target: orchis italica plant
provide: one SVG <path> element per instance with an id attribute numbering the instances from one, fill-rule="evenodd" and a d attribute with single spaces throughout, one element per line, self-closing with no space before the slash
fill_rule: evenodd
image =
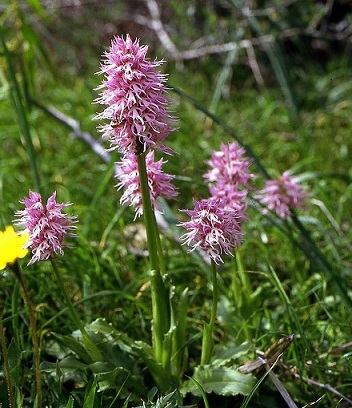
<path id="1" fill-rule="evenodd" d="M 173 129 L 174 119 L 167 110 L 170 101 L 165 84 L 167 76 L 156 70 L 164 61 L 151 61 L 146 58 L 148 47 L 139 45 L 139 40 L 133 41 L 128 34 L 125 38 L 116 36 L 112 41 L 109 51 L 104 53 L 99 73 L 105 77 L 98 89 L 102 91 L 96 102 L 107 106 L 103 112 L 97 114 L 96 119 L 109 121 L 100 127 L 103 137 L 108 137 L 110 141 L 110 150 L 117 150 L 126 156 L 117 165 L 120 170 L 117 177 L 120 181 L 118 188 L 125 188 L 121 203 L 129 203 L 136 209 L 136 217 L 143 213 L 146 230 L 149 254 L 153 317 L 152 334 L 154 357 L 163 369 L 164 374 L 159 376 L 159 382 L 164 389 L 170 385 L 171 352 L 169 347 L 164 340 L 170 329 L 171 320 L 170 311 L 169 292 L 161 275 L 165 270 L 164 261 L 157 224 L 155 219 L 156 199 L 159 195 L 169 199 L 176 195 L 176 191 L 170 184 L 172 177 L 161 172 L 163 161 L 154 162 L 154 153 L 148 153 L 148 149 L 155 149 L 168 153 L 173 152 L 163 142 Z"/>
<path id="2" fill-rule="evenodd" d="M 124 192 L 120 200 L 121 205 L 131 205 L 135 210 L 135 218 L 141 216 L 143 212 L 142 194 L 139 173 L 137 157 L 135 153 L 129 153 L 117 163 L 117 173 L 115 177 L 120 181 L 117 185 L 118 190 L 123 188 Z M 154 151 L 149 151 L 146 155 L 146 166 L 151 204 L 154 209 L 160 211 L 160 207 L 157 201 L 158 197 L 169 199 L 173 198 L 178 194 L 176 189 L 170 182 L 175 177 L 163 172 L 162 167 L 165 162 L 164 160 L 154 161 Z"/>
<path id="3" fill-rule="evenodd" d="M 218 199 L 210 199 L 198 201 L 194 200 L 194 210 L 183 210 L 191 219 L 190 221 L 182 222 L 179 225 L 185 228 L 188 232 L 181 236 L 181 240 L 191 248 L 190 252 L 199 249 L 205 252 L 211 258 L 213 292 L 213 299 L 210 322 L 204 324 L 201 360 L 202 365 L 208 364 L 211 358 L 214 342 L 212 337 L 217 313 L 218 295 L 218 289 L 216 267 L 215 265 L 223 262 L 222 255 L 228 255 L 232 256 L 232 250 L 237 248 L 243 240 L 243 235 L 241 229 L 241 217 L 236 210 L 225 206 L 225 202 Z"/>
<path id="4" fill-rule="evenodd" d="M 298 177 L 292 177 L 289 171 L 285 171 L 278 180 L 267 180 L 264 188 L 257 193 L 256 197 L 263 206 L 262 212 L 265 214 L 269 211 L 274 211 L 281 219 L 287 219 L 291 214 L 291 209 L 302 208 L 308 195 L 305 190 L 305 186 L 301 185 Z"/>
<path id="5" fill-rule="evenodd" d="M 30 248 L 33 255 L 28 265 L 32 264 L 39 261 L 50 259 L 53 269 L 58 281 L 61 290 L 64 296 L 72 318 L 81 332 L 86 349 L 91 355 L 94 360 L 101 359 L 101 354 L 89 337 L 72 304 L 62 280 L 61 275 L 53 258 L 57 254 L 64 255 L 63 247 L 72 247 L 63 240 L 67 237 L 76 237 L 76 234 L 72 232 L 75 228 L 73 224 L 77 222 L 77 217 L 68 215 L 62 212 L 63 208 L 70 206 L 72 203 L 56 203 L 56 191 L 48 199 L 46 205 L 44 205 L 40 194 L 29 190 L 29 196 L 20 201 L 26 208 L 21 211 L 16 211 L 15 216 L 19 217 L 15 224 L 25 227 L 29 234 L 29 240 L 25 247 Z"/>
<path id="6" fill-rule="evenodd" d="M 247 205 L 245 200 L 247 196 L 248 190 L 247 190 L 249 181 L 255 176 L 249 170 L 251 160 L 245 156 L 245 150 L 235 142 L 227 144 L 222 143 L 219 151 L 214 151 L 210 159 L 206 163 L 211 167 L 209 171 L 204 174 L 204 178 L 208 181 L 211 195 L 211 199 L 219 199 L 225 203 L 225 206 L 237 210 L 239 215 L 242 219 L 246 219 L 245 212 Z"/>

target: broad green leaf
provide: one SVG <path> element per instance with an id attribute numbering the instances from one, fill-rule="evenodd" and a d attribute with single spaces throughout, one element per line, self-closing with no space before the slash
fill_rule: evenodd
<path id="1" fill-rule="evenodd" d="M 225 346 L 225 347 L 221 349 L 218 347 L 215 348 L 215 352 L 212 361 L 212 365 L 215 366 L 222 366 L 247 353 L 249 349 L 249 345 L 248 343 L 244 343 L 238 346 Z"/>
<path id="2" fill-rule="evenodd" d="M 193 378 L 199 383 L 206 393 L 210 393 L 213 392 L 219 395 L 232 396 L 239 394 L 248 395 L 254 385 L 256 380 L 254 376 L 240 373 L 237 369 L 233 368 L 208 366 L 203 366 L 196 369 Z M 191 381 L 187 381 L 180 389 L 181 393 L 185 394 L 189 392 L 195 395 L 200 395 L 199 388 Z"/>
<path id="3" fill-rule="evenodd" d="M 163 368 L 159 362 L 155 359 L 152 347 L 148 344 L 141 341 L 135 341 L 125 334 L 113 328 L 111 324 L 107 323 L 104 319 L 99 318 L 86 327 L 90 331 L 103 334 L 111 339 L 110 341 L 116 341 L 116 343 L 121 349 L 125 351 L 130 355 L 138 356 L 144 363 L 149 369 L 151 373 L 155 379 L 163 380 L 165 375 Z"/>

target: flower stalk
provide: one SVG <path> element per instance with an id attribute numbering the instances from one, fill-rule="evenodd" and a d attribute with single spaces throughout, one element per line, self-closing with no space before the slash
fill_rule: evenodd
<path id="1" fill-rule="evenodd" d="M 201 361 L 201 365 L 205 365 L 210 363 L 211 358 L 214 345 L 214 341 L 213 336 L 214 328 L 217 315 L 218 301 L 218 284 L 216 266 L 215 262 L 211 259 L 212 284 L 213 288 L 211 312 L 210 319 L 209 323 L 204 323 L 202 343 Z"/>
<path id="2" fill-rule="evenodd" d="M 145 151 L 137 155 L 143 207 L 143 211 L 148 245 L 151 273 L 150 272 L 151 286 L 153 325 L 153 332 L 152 334 L 155 357 L 164 367 L 166 363 L 163 358 L 164 352 L 163 347 L 165 334 L 167 333 L 170 327 L 170 310 L 167 289 L 160 272 L 160 264 L 161 250 L 159 234 L 154 212 L 152 207 L 149 190 L 145 156 Z"/>

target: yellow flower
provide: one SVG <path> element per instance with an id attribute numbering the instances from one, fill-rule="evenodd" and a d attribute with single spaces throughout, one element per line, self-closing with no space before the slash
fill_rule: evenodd
<path id="1" fill-rule="evenodd" d="M 7 226 L 5 231 L 0 231 L 0 270 L 4 270 L 7 264 L 12 264 L 19 258 L 23 258 L 28 253 L 28 249 L 23 248 L 29 239 L 29 235 L 27 231 L 23 231 L 21 234 L 17 234 L 12 226 Z"/>

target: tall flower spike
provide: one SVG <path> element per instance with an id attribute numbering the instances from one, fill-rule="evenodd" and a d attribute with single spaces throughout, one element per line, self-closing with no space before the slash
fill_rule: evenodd
<path id="1" fill-rule="evenodd" d="M 5 231 L 0 231 L 0 270 L 4 269 L 8 264 L 12 264 L 18 259 L 25 257 L 29 250 L 23 247 L 27 244 L 29 239 L 29 235 L 27 231 L 17 234 L 12 226 L 7 226 Z"/>
<path id="2" fill-rule="evenodd" d="M 167 111 L 169 100 L 165 84 L 167 76 L 155 70 L 163 61 L 151 61 L 146 58 L 148 47 L 139 45 L 139 40 L 132 41 L 128 34 L 125 39 L 121 37 L 114 37 L 109 51 L 104 53 L 99 74 L 105 75 L 102 84 L 96 89 L 101 89 L 100 97 L 95 102 L 109 106 L 102 112 L 96 115 L 96 119 L 110 121 L 98 129 L 104 136 L 109 138 L 111 146 L 110 150 L 118 149 L 122 153 L 135 152 L 140 149 L 144 151 L 149 147 L 161 150 L 167 153 L 172 152 L 164 145 L 163 141 L 173 129 L 174 118 Z"/>
<path id="3" fill-rule="evenodd" d="M 243 240 L 243 234 L 241 231 L 240 219 L 236 210 L 225 207 L 223 200 L 204 200 L 198 201 L 194 200 L 194 210 L 181 210 L 190 216 L 191 220 L 186 222 L 182 222 L 177 225 L 182 226 L 189 231 L 180 237 L 183 243 L 191 247 L 190 252 L 198 248 L 202 249 L 216 264 L 223 263 L 222 256 L 224 254 L 232 256 L 231 250 L 237 247 Z"/>
<path id="4" fill-rule="evenodd" d="M 19 202 L 25 205 L 25 210 L 21 211 L 16 211 L 15 216 L 18 217 L 16 224 L 25 227 L 29 233 L 29 240 L 25 247 L 30 248 L 33 255 L 28 265 L 32 264 L 40 260 L 45 260 L 57 253 L 63 255 L 63 247 L 69 247 L 71 246 L 63 242 L 65 237 L 69 236 L 73 237 L 77 235 L 72 232 L 75 228 L 73 224 L 76 222 L 76 217 L 62 213 L 62 209 L 72 204 L 68 203 L 56 203 L 56 191 L 49 197 L 45 207 L 43 204 L 41 194 L 29 190 L 29 198 L 25 198 Z"/>
<path id="5" fill-rule="evenodd" d="M 262 211 L 265 215 L 269 210 L 275 212 L 280 218 L 285 219 L 289 217 L 291 213 L 290 208 L 302 208 L 305 200 L 308 196 L 305 187 L 299 184 L 299 178 L 291 176 L 289 171 L 285 171 L 278 180 L 267 180 L 264 188 L 257 193 L 255 197 L 257 198 L 264 207 Z"/>
<path id="6" fill-rule="evenodd" d="M 124 192 L 120 200 L 121 205 L 129 205 L 135 208 L 135 218 L 143 215 L 142 197 L 138 167 L 138 164 L 136 154 L 130 153 L 117 163 L 117 173 L 116 178 L 120 181 L 116 186 L 119 190 L 123 188 Z M 151 200 L 152 205 L 156 210 L 160 211 L 160 207 L 157 202 L 158 196 L 167 199 L 175 198 L 178 194 L 176 188 L 170 183 L 174 176 L 167 174 L 162 171 L 162 167 L 165 162 L 161 159 L 158 161 L 154 161 L 154 151 L 149 151 L 146 156 L 146 167 Z"/>

